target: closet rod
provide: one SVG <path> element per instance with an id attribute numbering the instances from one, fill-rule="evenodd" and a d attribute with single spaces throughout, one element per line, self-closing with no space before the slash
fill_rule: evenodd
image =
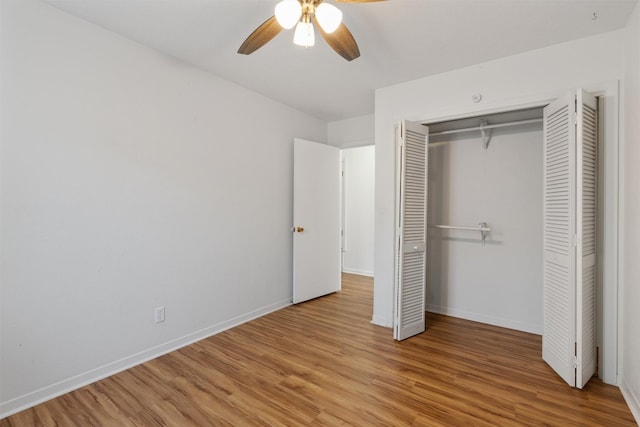
<path id="1" fill-rule="evenodd" d="M 431 133 L 429 133 L 429 136 L 443 135 L 448 134 L 467 132 L 481 130 L 514 126 L 525 124 L 536 123 L 542 122 L 542 118 L 537 119 L 531 119 L 509 122 L 467 128 L 450 130 Z"/>
<path id="2" fill-rule="evenodd" d="M 486 222 L 480 222 L 476 227 L 464 226 L 440 225 L 431 225 L 427 226 L 430 228 L 449 229 L 458 230 L 479 231 L 481 234 L 481 238 L 484 246 L 484 244 L 488 235 L 491 230 L 488 226 Z"/>
<path id="3" fill-rule="evenodd" d="M 490 232 L 491 228 L 484 226 L 479 225 L 474 227 L 468 226 L 461 226 L 441 225 L 433 225 L 428 227 L 431 227 L 429 228 L 451 229 L 462 230 L 479 231 Z M 484 224 L 486 223 L 481 223 Z"/>

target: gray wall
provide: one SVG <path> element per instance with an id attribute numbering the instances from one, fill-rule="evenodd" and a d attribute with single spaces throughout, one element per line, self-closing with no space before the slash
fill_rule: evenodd
<path id="1" fill-rule="evenodd" d="M 634 414 L 636 421 L 640 424 L 640 339 L 638 333 L 640 329 L 640 264 L 637 257 L 640 252 L 640 167 L 640 119 L 640 48 L 640 4 L 637 4 L 626 30 L 625 67 L 625 80 L 623 85 L 625 101 L 624 106 L 624 143 L 622 161 L 624 172 L 623 183 L 624 189 L 623 194 L 624 204 L 622 233 L 623 237 L 622 278 L 622 331 L 621 335 L 623 346 L 621 373 L 621 389 Z"/>
<path id="2" fill-rule="evenodd" d="M 33 0 L 0 1 L 2 48 L 2 110 L 0 256 L 1 270 L 0 413 L 7 414 L 290 303 L 292 290 L 292 161 L 294 136 L 326 142 L 326 123 L 199 70 Z M 154 307 L 166 306 L 166 322 L 154 325 Z"/>

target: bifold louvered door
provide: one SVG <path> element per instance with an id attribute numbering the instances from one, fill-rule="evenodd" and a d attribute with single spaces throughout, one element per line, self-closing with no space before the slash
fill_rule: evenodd
<path id="1" fill-rule="evenodd" d="M 394 338 L 400 341 L 425 331 L 425 289 L 426 267 L 426 225 L 427 203 L 427 167 L 428 163 L 427 126 L 405 121 L 398 125 L 396 140 L 396 230 L 395 247 L 396 261 Z"/>
<path id="2" fill-rule="evenodd" d="M 542 348 L 543 358 L 569 385 L 581 388 L 595 372 L 595 290 L 596 206 L 596 135 L 596 101 L 594 97 L 580 90 L 566 95 L 546 107 L 544 111 L 544 147 L 543 278 L 544 300 L 543 339 Z"/>
<path id="3" fill-rule="evenodd" d="M 597 205 L 597 101 L 595 97 L 580 89 L 577 93 L 576 105 L 577 113 L 576 135 L 577 141 L 577 178 L 576 182 L 577 190 L 577 243 L 576 247 L 577 295 L 577 324 L 576 333 L 578 337 L 576 359 L 576 387 L 582 388 L 593 375 L 596 368 L 596 303 L 595 299 L 596 291 L 596 223 Z"/>

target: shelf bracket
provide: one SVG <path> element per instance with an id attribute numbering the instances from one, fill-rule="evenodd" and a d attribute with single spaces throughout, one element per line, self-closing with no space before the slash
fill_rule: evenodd
<path id="1" fill-rule="evenodd" d="M 490 230 L 488 227 L 486 222 L 482 222 L 478 224 L 478 229 L 479 229 L 481 233 L 482 245 L 485 246 L 487 236 L 488 236 Z"/>
<path id="2" fill-rule="evenodd" d="M 488 149 L 491 137 L 491 131 L 484 128 L 489 124 L 486 120 L 484 120 L 480 122 L 480 130 L 482 138 L 484 149 L 486 150 Z"/>

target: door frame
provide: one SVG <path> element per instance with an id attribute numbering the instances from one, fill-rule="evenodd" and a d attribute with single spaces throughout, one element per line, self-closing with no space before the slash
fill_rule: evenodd
<path id="1" fill-rule="evenodd" d="M 600 349 L 599 370 L 598 375 L 605 383 L 618 385 L 622 362 L 622 356 L 619 325 L 621 321 L 619 282 L 619 270 L 622 260 L 619 255 L 621 242 L 620 217 L 621 194 L 622 170 L 620 166 L 619 117 L 619 80 L 580 85 L 585 90 L 590 92 L 597 97 L 600 110 L 598 122 L 599 152 L 598 178 L 599 182 L 599 214 L 602 219 L 598 224 L 599 252 L 598 259 L 597 308 L 597 345 Z M 493 104 L 485 109 L 478 109 L 477 105 L 464 105 L 457 108 L 448 108 L 446 113 L 435 113 L 422 116 L 403 118 L 425 124 L 532 108 L 543 107 L 579 85 L 564 89 L 536 94 L 526 97 Z"/>
<path id="2" fill-rule="evenodd" d="M 344 257 L 347 250 L 347 224 L 346 220 L 347 216 L 347 183 L 346 172 L 348 167 L 347 160 L 343 155 L 344 149 L 340 148 L 340 212 L 341 210 L 340 227 L 341 238 L 340 269 L 341 273 L 344 273 Z"/>

